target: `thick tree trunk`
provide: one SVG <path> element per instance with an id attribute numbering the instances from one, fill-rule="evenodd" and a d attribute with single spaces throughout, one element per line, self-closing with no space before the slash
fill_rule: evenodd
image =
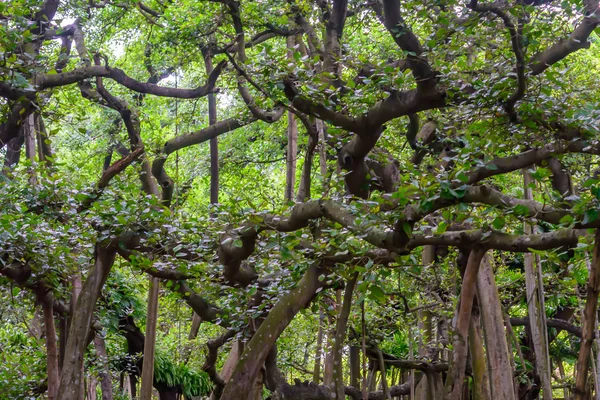
<path id="1" fill-rule="evenodd" d="M 343 365 L 342 351 L 347 329 L 348 321 L 351 309 L 353 293 L 358 277 L 358 273 L 355 273 L 348 281 L 344 292 L 343 303 L 338 317 L 334 343 L 333 348 L 333 377 L 335 390 L 337 399 L 343 399 L 345 396 L 344 388 Z"/>
<path id="2" fill-rule="evenodd" d="M 318 277 L 328 271 L 313 264 L 307 271 L 296 287 L 291 290 L 276 303 L 247 345 L 237 365 L 231 378 L 224 389 L 221 399 L 244 399 L 249 397 L 253 382 L 258 378 L 258 374 L 263 366 L 268 354 L 280 335 L 299 311 L 307 306 L 313 298 L 317 290 L 323 286 Z"/>
<path id="3" fill-rule="evenodd" d="M 552 400 L 551 377 L 551 373 L 549 363 L 549 353 L 546 324 L 546 316 L 543 295 L 543 283 L 539 271 L 540 267 L 537 256 L 531 253 L 524 253 L 524 264 L 526 283 L 526 291 L 528 310 L 530 321 L 530 326 L 535 356 L 535 363 L 537 372 L 542 382 L 542 387 L 544 399 L 548 400 Z M 530 186 L 533 182 L 529 172 L 523 169 L 525 198 L 529 200 L 533 199 L 532 191 Z M 525 223 L 524 228 L 524 234 L 533 234 L 533 228 L 529 223 Z"/>
<path id="4" fill-rule="evenodd" d="M 600 230 L 596 230 L 593 255 L 587 290 L 586 303 L 583 311 L 582 320 L 582 335 L 580 349 L 575 370 L 575 377 L 574 400 L 582 400 L 585 398 L 587 387 L 588 370 L 589 366 L 591 349 L 595 336 L 595 331 L 597 327 L 596 319 L 598 302 L 598 295 L 600 291 Z"/>
<path id="5" fill-rule="evenodd" d="M 504 320 L 494 274 L 492 268 L 489 255 L 486 254 L 482 260 L 479 274 L 477 278 L 477 290 L 478 302 L 484 329 L 489 371 L 491 398 L 495 400 L 514 400 L 514 395 L 513 376 L 508 347 L 504 326 Z"/>
<path id="6" fill-rule="evenodd" d="M 102 367 L 99 372 L 99 376 L 102 393 L 102 400 L 113 400 L 112 385 L 112 381 L 108 361 L 108 356 L 106 350 L 105 342 L 104 338 L 100 336 L 100 333 L 97 333 L 94 339 L 94 343 L 97 355 Z"/>
<path id="7" fill-rule="evenodd" d="M 85 349 L 87 345 L 87 338 L 91 325 L 96 301 L 107 278 L 114 261 L 116 252 L 114 249 L 104 249 L 98 243 L 95 254 L 95 263 L 83 287 L 82 293 L 79 297 L 73 315 L 65 348 L 65 358 L 63 364 L 60 386 L 57 399 L 79 399 L 83 380 L 82 369 Z"/>
<path id="8" fill-rule="evenodd" d="M 454 329 L 454 335 L 452 366 L 448 373 L 446 384 L 446 400 L 461 400 L 463 393 L 463 385 L 465 377 L 465 371 L 467 360 L 467 347 L 468 333 L 471 317 L 471 312 L 477 284 L 477 279 L 480 263 L 485 253 L 485 250 L 479 249 L 474 249 L 470 252 L 462 283 L 459 308 Z"/>
<path id="9" fill-rule="evenodd" d="M 60 383 L 58 354 L 56 336 L 56 332 L 53 311 L 53 306 L 51 301 L 43 301 L 42 305 L 44 317 L 44 321 L 46 336 L 47 360 L 48 392 L 48 399 L 52 400 L 56 399 Z"/>
<path id="10" fill-rule="evenodd" d="M 142 384 L 140 392 L 140 400 L 151 400 L 152 396 L 154 371 L 155 346 L 156 342 L 156 329 L 158 313 L 158 309 L 159 279 L 154 277 L 149 277 L 149 283 L 148 304 L 147 311 L 146 328 L 142 372 Z"/>

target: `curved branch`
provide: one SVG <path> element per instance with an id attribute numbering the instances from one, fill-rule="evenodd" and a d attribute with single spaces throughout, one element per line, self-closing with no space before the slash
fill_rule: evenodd
<path id="1" fill-rule="evenodd" d="M 517 117 L 514 107 L 517 101 L 518 101 L 524 96 L 526 89 L 525 64 L 523 51 L 520 36 L 518 31 L 508 14 L 493 4 L 486 4 L 484 5 L 478 4 L 477 0 L 471 0 L 471 1 L 468 7 L 475 11 L 482 13 L 491 12 L 500 18 L 509 32 L 512 46 L 516 59 L 517 87 L 514 92 L 505 104 L 505 110 L 512 120 L 516 121 Z"/>
<path id="2" fill-rule="evenodd" d="M 207 95 L 215 90 L 216 81 L 226 65 L 227 61 L 221 61 L 215 68 L 208 78 L 206 84 L 195 89 L 185 89 L 165 87 L 150 83 L 146 83 L 138 81 L 130 77 L 123 71 L 119 69 L 100 65 L 78 68 L 74 70 L 58 74 L 42 75 L 36 77 L 34 84 L 39 90 L 72 84 L 94 77 L 102 77 L 109 78 L 126 87 L 136 92 L 166 97 L 190 99 L 202 97 Z"/>
<path id="3" fill-rule="evenodd" d="M 563 38 L 550 47 L 532 57 L 529 64 L 533 75 L 538 75 L 544 72 L 548 68 L 566 57 L 572 53 L 590 46 L 588 39 L 591 34 L 600 23 L 600 13 L 599 2 L 596 0 L 586 1 L 585 10 L 586 14 L 581 22 L 567 38 Z"/>

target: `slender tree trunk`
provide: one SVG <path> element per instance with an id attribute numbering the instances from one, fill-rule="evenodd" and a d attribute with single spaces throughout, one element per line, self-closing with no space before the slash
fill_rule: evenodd
<path id="1" fill-rule="evenodd" d="M 327 173 L 327 164 L 326 141 L 326 126 L 324 122 L 320 119 L 316 119 L 315 122 L 318 134 L 319 158 L 319 162 L 321 178 L 325 184 Z"/>
<path id="2" fill-rule="evenodd" d="M 409 339 L 408 337 L 409 345 L 409 358 L 412 362 L 414 359 L 414 339 L 413 334 L 412 327 L 409 327 Z M 410 372 L 410 400 L 414 400 L 415 396 L 415 373 L 414 369 L 411 369 Z"/>
<path id="3" fill-rule="evenodd" d="M 53 306 L 51 301 L 44 301 L 42 304 L 46 336 L 47 360 L 48 390 L 48 399 L 52 400 L 56 399 L 60 383 L 58 361 L 58 354 L 56 338 L 56 332 L 53 311 Z"/>
<path id="4" fill-rule="evenodd" d="M 355 273 L 348 281 L 344 293 L 343 303 L 341 306 L 341 310 L 338 318 L 333 349 L 333 378 L 337 399 L 343 399 L 345 396 L 344 388 L 343 365 L 342 353 L 344 341 L 345 340 L 348 321 L 351 309 L 353 293 L 358 277 L 358 273 Z"/>
<path id="5" fill-rule="evenodd" d="M 96 245 L 95 263 L 83 287 L 82 293 L 79 297 L 73 315 L 65 348 L 65 357 L 62 370 L 60 386 L 57 399 L 79 399 L 83 379 L 82 370 L 85 348 L 87 344 L 87 338 L 92 322 L 96 301 L 107 278 L 115 259 L 116 251 L 112 249 L 103 249 L 100 245 Z"/>
<path id="6" fill-rule="evenodd" d="M 94 339 L 94 343 L 97 355 L 102 366 L 99 372 L 99 376 L 102 393 L 102 400 L 113 400 L 112 385 L 112 381 L 108 361 L 108 357 L 106 349 L 105 342 L 104 338 L 98 332 Z"/>
<path id="7" fill-rule="evenodd" d="M 140 392 L 140 400 L 151 400 L 152 396 L 154 371 L 155 346 L 156 340 L 156 329 L 158 313 L 158 309 L 159 279 L 154 277 L 149 277 L 149 283 L 148 304 L 147 311 L 146 328 L 143 359 L 142 374 L 142 384 Z"/>
<path id="8" fill-rule="evenodd" d="M 336 326 L 335 322 L 339 319 L 339 311 L 341 308 L 341 290 L 336 290 L 335 311 L 335 315 L 330 317 L 328 321 L 328 325 L 326 341 L 326 348 L 323 372 L 323 385 L 333 388 L 334 378 L 334 346 L 336 331 Z"/>
<path id="9" fill-rule="evenodd" d="M 237 365 L 231 378 L 224 389 L 221 399 L 243 399 L 248 398 L 253 383 L 257 377 L 271 349 L 283 331 L 299 311 L 307 306 L 313 298 L 317 290 L 322 287 L 322 283 L 319 279 L 319 276 L 328 272 L 313 264 L 294 288 L 279 300 L 271 310 L 246 347 Z"/>
<path id="10" fill-rule="evenodd" d="M 583 311 L 582 320 L 582 335 L 580 349 L 575 370 L 575 377 L 574 400 L 583 400 L 586 392 L 586 387 L 591 349 L 597 327 L 596 320 L 598 300 L 598 296 L 600 289 L 600 230 L 596 230 L 592 262 L 587 289 L 586 303 Z"/>
<path id="11" fill-rule="evenodd" d="M 219 165 L 218 142 L 218 137 L 210 138 L 209 144 L 210 150 L 210 203 L 213 205 L 218 203 L 219 185 Z M 209 125 L 213 125 L 217 123 L 217 111 L 216 96 L 213 92 L 208 95 L 208 103 Z M 192 322 L 189 337 L 190 340 L 195 339 L 198 333 L 201 322 L 200 316 L 194 312 L 192 318 Z M 203 54 L 207 76 L 213 72 L 212 56 L 207 48 L 203 49 Z"/>
<path id="12" fill-rule="evenodd" d="M 89 400 L 95 400 L 97 395 L 97 382 L 94 376 L 88 376 L 87 378 L 86 393 L 86 398 Z"/>
<path id="13" fill-rule="evenodd" d="M 462 283 L 459 309 L 454 330 L 454 335 L 452 367 L 448 373 L 446 384 L 446 400 L 461 400 L 463 392 L 463 383 L 465 379 L 465 371 L 467 360 L 467 347 L 468 333 L 471 317 L 471 312 L 477 284 L 477 277 L 480 264 L 486 250 L 478 249 L 474 249 L 470 252 Z"/>
<path id="14" fill-rule="evenodd" d="M 285 202 L 292 200 L 294 193 L 295 184 L 296 166 L 297 144 L 297 125 L 295 115 L 290 111 L 288 111 L 288 122 L 287 135 L 288 143 L 286 155 L 286 184 L 284 198 Z"/>
<path id="15" fill-rule="evenodd" d="M 490 384 L 491 398 L 495 400 L 514 400 L 514 395 L 513 376 L 505 330 L 504 329 L 504 320 L 494 274 L 492 268 L 489 255 L 486 254 L 482 260 L 479 274 L 477 278 L 477 294 L 478 302 L 484 329 L 488 363 Z"/>
<path id="16" fill-rule="evenodd" d="M 323 349 L 323 337 L 324 333 L 323 331 L 324 317 L 323 310 L 319 307 L 319 314 L 318 327 L 317 340 L 315 354 L 315 359 L 313 373 L 313 382 L 316 384 L 320 384 L 321 366 L 322 355 Z"/>
<path id="17" fill-rule="evenodd" d="M 558 358 L 555 360 L 558 365 L 558 368 L 561 380 L 561 385 L 563 385 L 563 393 L 564 399 L 569 399 L 570 395 L 568 388 L 566 384 L 566 376 L 563 363 L 561 359 Z"/>
<path id="18" fill-rule="evenodd" d="M 192 340 L 196 338 L 199 331 L 199 328 L 201 324 L 201 318 L 197 313 L 193 312 L 192 320 L 190 330 L 188 337 L 188 340 Z"/>
<path id="19" fill-rule="evenodd" d="M 361 303 L 361 320 L 362 356 L 362 384 L 361 389 L 363 400 L 368 400 L 368 392 L 367 373 L 367 369 L 366 338 L 366 334 L 365 311 L 365 304 L 364 299 Z"/>
<path id="20" fill-rule="evenodd" d="M 418 353 L 423 360 L 431 357 L 429 350 L 433 336 L 432 331 L 431 313 L 426 310 L 418 310 L 418 316 L 419 332 L 420 330 Z M 433 375 L 424 374 L 415 388 L 415 395 L 417 400 L 431 400 L 434 395 L 430 389 L 436 386 L 429 383 Z M 435 261 L 435 246 L 424 246 L 421 255 L 423 267 L 432 266 Z"/>
<path id="21" fill-rule="evenodd" d="M 484 346 L 483 335 L 480 318 L 480 313 L 478 304 L 474 304 L 471 317 L 471 321 L 469 329 L 469 347 L 472 365 L 473 385 L 473 400 L 491 400 L 489 385 L 489 379 L 486 356 Z"/>
<path id="22" fill-rule="evenodd" d="M 543 297 L 543 281 L 541 281 L 541 273 L 539 273 L 540 266 L 536 255 L 529 253 L 524 253 L 524 263 L 526 283 L 526 292 L 528 309 L 532 339 L 534 349 L 536 369 L 542 382 L 543 395 L 545 400 L 552 400 L 551 377 L 551 373 L 549 363 L 549 354 L 545 316 L 545 309 Z M 523 170 L 525 198 L 529 200 L 533 199 L 533 194 L 530 186 L 533 182 L 529 173 L 527 170 Z M 529 223 L 525 223 L 524 228 L 524 233 L 529 234 L 533 234 L 533 228 Z"/>
<path id="23" fill-rule="evenodd" d="M 297 143 L 297 125 L 294 113 L 288 111 L 287 115 L 288 119 L 287 134 L 287 140 L 288 140 L 286 156 L 286 184 L 284 196 L 284 200 L 287 202 L 292 200 L 294 193 L 296 169 Z M 295 40 L 295 36 L 288 36 L 287 41 L 287 54 L 288 60 L 293 60 Z"/>
<path id="24" fill-rule="evenodd" d="M 332 387 L 333 381 L 333 345 L 335 332 L 335 328 L 331 328 L 333 325 L 333 321 L 329 321 L 328 326 L 328 330 L 326 338 L 325 351 L 324 363 L 323 370 L 323 385 L 325 386 Z"/>
<path id="25" fill-rule="evenodd" d="M 596 353 L 596 362 L 597 368 L 600 368 L 600 331 L 597 329 L 595 329 L 595 333 Z M 595 400 L 600 400 L 600 371 L 598 370 L 597 369 L 595 377 L 596 381 L 596 387 Z"/>
<path id="26" fill-rule="evenodd" d="M 221 371 L 220 375 L 224 382 L 227 382 L 230 378 L 239 359 L 239 357 L 243 350 L 242 345 L 240 342 L 236 340 L 232 344 L 230 352 L 226 361 Z"/>
<path id="27" fill-rule="evenodd" d="M 381 376 L 381 384 L 384 396 L 385 399 L 390 400 L 391 400 L 391 397 L 387 382 L 386 370 L 382 352 L 380 348 L 377 349 L 379 368 Z M 342 397 L 337 397 L 340 398 L 344 398 Z"/>
<path id="28" fill-rule="evenodd" d="M 349 348 L 349 359 L 350 381 L 350 386 L 355 387 L 353 388 L 360 389 L 360 347 L 351 345 Z"/>

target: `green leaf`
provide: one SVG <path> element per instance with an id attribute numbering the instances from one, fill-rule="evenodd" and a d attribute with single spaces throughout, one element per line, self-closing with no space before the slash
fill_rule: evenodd
<path id="1" fill-rule="evenodd" d="M 591 210 L 587 210 L 584 214 L 584 217 L 582 223 L 585 224 L 589 224 L 597 220 L 598 218 L 598 210 L 596 209 L 589 209 Z"/>
<path id="2" fill-rule="evenodd" d="M 492 225 L 496 230 L 500 230 L 503 228 L 504 228 L 506 222 L 504 218 L 502 217 L 497 217 L 493 220 Z"/>

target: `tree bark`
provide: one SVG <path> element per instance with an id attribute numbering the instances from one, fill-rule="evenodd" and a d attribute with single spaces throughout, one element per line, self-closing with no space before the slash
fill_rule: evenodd
<path id="1" fill-rule="evenodd" d="M 51 301 L 44 301 L 42 304 L 44 319 L 46 337 L 47 359 L 48 391 L 48 400 L 55 400 L 58 392 L 60 382 L 59 373 L 59 366 L 57 345 L 56 338 L 56 332 L 53 311 L 53 305 Z"/>
<path id="2" fill-rule="evenodd" d="M 526 283 L 526 293 L 532 339 L 534 349 L 536 370 L 542 381 L 542 388 L 545 400 L 552 400 L 551 375 L 549 363 L 549 354 L 546 324 L 546 316 L 543 298 L 543 281 L 537 278 L 542 277 L 538 272 L 540 266 L 536 255 L 528 252 L 524 254 L 524 263 Z M 533 199 L 532 191 L 530 186 L 533 182 L 529 173 L 527 170 L 523 170 L 525 199 L 529 200 Z M 533 233 L 533 228 L 529 223 L 525 223 L 524 228 L 524 233 L 529 234 Z"/>
<path id="3" fill-rule="evenodd" d="M 99 376 L 102 393 L 102 400 L 113 400 L 112 385 L 112 381 L 108 361 L 108 356 L 106 350 L 105 342 L 104 338 L 98 332 L 94 339 L 94 343 L 97 355 L 102 366 L 98 374 Z"/>
<path id="4" fill-rule="evenodd" d="M 249 397 L 253 382 L 257 379 L 260 371 L 271 349 L 280 335 L 299 311 L 307 306 L 313 298 L 317 290 L 323 286 L 318 277 L 328 271 L 313 264 L 294 288 L 280 299 L 271 310 L 246 347 L 237 365 L 231 378 L 224 389 L 221 399 L 244 399 Z"/>
<path id="5" fill-rule="evenodd" d="M 596 231 L 593 255 L 587 290 L 586 303 L 583 311 L 582 320 L 582 335 L 580 349 L 575 369 L 575 377 L 574 400 L 583 400 L 586 396 L 588 372 L 591 349 L 595 337 L 597 309 L 598 303 L 598 295 L 600 291 L 600 229 Z"/>
<path id="6" fill-rule="evenodd" d="M 297 125 L 294 114 L 290 111 L 288 111 L 288 117 L 287 138 L 288 142 L 286 156 L 286 184 L 284 196 L 284 200 L 287 202 L 293 199 L 295 184 L 296 166 L 297 144 Z"/>
<path id="7" fill-rule="evenodd" d="M 343 399 L 345 395 L 344 389 L 343 364 L 343 360 L 342 353 L 344 341 L 346 336 L 347 326 L 352 304 L 352 299 L 354 290 L 358 277 L 358 273 L 355 273 L 348 281 L 344 292 L 343 303 L 338 317 L 333 349 L 333 377 L 335 390 L 337 399 Z"/>
<path id="8" fill-rule="evenodd" d="M 382 352 L 380 348 L 378 348 L 377 351 L 378 355 L 379 369 L 381 377 L 381 384 L 383 392 L 385 399 L 390 400 L 392 400 L 391 397 L 389 389 L 387 383 L 386 369 L 384 361 Z M 344 398 L 342 397 L 337 397 L 340 398 Z"/>
<path id="9" fill-rule="evenodd" d="M 317 340 L 315 354 L 315 358 L 313 374 L 313 381 L 315 384 L 319 384 L 321 379 L 320 377 L 321 363 L 323 348 L 323 330 L 324 316 L 321 307 L 319 307 L 319 314 L 318 327 Z"/>
<path id="10" fill-rule="evenodd" d="M 105 249 L 98 243 L 95 253 L 95 263 L 83 287 L 82 293 L 79 297 L 73 315 L 65 348 L 65 358 L 63 364 L 60 386 L 57 399 L 79 399 L 83 380 L 82 369 L 85 349 L 95 307 L 96 301 L 107 278 L 114 261 L 116 253 L 115 249 Z"/>
<path id="11" fill-rule="evenodd" d="M 477 284 L 477 279 L 480 263 L 486 251 L 477 248 L 471 250 L 468 260 L 462 283 L 460 298 L 460 303 L 454 331 L 453 356 L 451 369 L 448 373 L 446 384 L 446 400 L 461 400 L 463 392 L 463 384 L 465 377 L 465 371 L 467 360 L 467 347 L 468 333 L 471 317 L 471 312 Z"/>
<path id="12" fill-rule="evenodd" d="M 472 365 L 473 383 L 473 400 L 491 400 L 489 384 L 489 377 L 483 339 L 483 335 L 480 318 L 480 312 L 478 304 L 474 304 L 472 312 L 469 330 L 469 347 Z"/>
<path id="13" fill-rule="evenodd" d="M 490 385 L 491 398 L 495 400 L 514 400 L 514 395 L 513 376 L 505 330 L 504 329 L 504 320 L 494 274 L 492 268 L 489 255 L 486 254 L 482 259 L 480 271 L 477 280 L 477 297 L 483 323 L 487 355 Z"/>
<path id="14" fill-rule="evenodd" d="M 419 330 L 423 334 L 419 335 L 418 348 L 418 353 L 421 358 L 428 358 L 432 355 L 428 351 L 433 336 L 432 333 L 432 328 L 431 313 L 426 310 L 418 310 L 418 318 Z M 436 386 L 431 384 L 432 375 L 424 374 L 415 388 L 415 395 L 417 400 L 433 400 L 434 393 L 432 393 L 431 388 Z M 432 266 L 435 261 L 435 246 L 424 246 L 421 255 L 423 266 Z"/>
<path id="15" fill-rule="evenodd" d="M 287 130 L 287 140 L 288 140 L 286 156 L 286 184 L 284 196 L 285 202 L 291 201 L 294 195 L 296 168 L 297 144 L 297 125 L 295 115 L 290 111 L 288 111 L 287 116 L 288 123 Z M 287 41 L 287 54 L 288 60 L 293 61 L 295 38 L 294 36 L 288 36 Z"/>
<path id="16" fill-rule="evenodd" d="M 359 389 L 360 387 L 360 347 L 352 345 L 349 348 L 349 359 L 350 381 L 350 386 Z"/>
<path id="17" fill-rule="evenodd" d="M 140 400 L 151 400 L 152 396 L 154 372 L 155 345 L 156 343 L 156 329 L 158 313 L 158 309 L 159 279 L 154 277 L 149 277 L 149 288 L 145 339 L 142 372 L 142 383 L 140 393 Z"/>

